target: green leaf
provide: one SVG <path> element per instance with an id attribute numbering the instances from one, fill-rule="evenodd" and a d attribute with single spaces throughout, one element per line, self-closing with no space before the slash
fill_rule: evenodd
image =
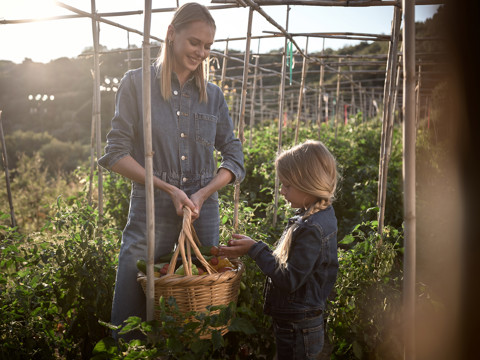
<path id="1" fill-rule="evenodd" d="M 108 337 L 99 341 L 95 346 L 92 352 L 92 354 L 96 355 L 97 354 L 106 354 L 104 355 L 111 354 L 115 354 L 117 350 L 116 344 L 114 339 L 110 337 Z"/>
<path id="2" fill-rule="evenodd" d="M 339 244 L 343 244 L 347 245 L 352 243 L 356 240 L 355 239 L 351 234 L 346 235 L 343 239 L 343 240 L 340 241 Z"/>
<path id="3" fill-rule="evenodd" d="M 256 329 L 255 328 L 251 323 L 251 322 L 246 319 L 237 317 L 232 320 L 232 321 L 229 327 L 228 326 L 229 331 L 236 332 L 241 332 L 245 334 L 250 335 L 256 333 Z"/>

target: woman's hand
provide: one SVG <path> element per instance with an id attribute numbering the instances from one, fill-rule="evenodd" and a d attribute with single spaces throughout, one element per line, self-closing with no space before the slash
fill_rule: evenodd
<path id="1" fill-rule="evenodd" d="M 249 250 L 256 242 L 248 236 L 237 234 L 233 234 L 231 239 L 228 242 L 228 246 L 219 246 L 219 255 L 223 255 L 232 258 L 238 257 L 246 254 Z"/>
<path id="2" fill-rule="evenodd" d="M 175 188 L 171 193 L 170 195 L 174 205 L 176 212 L 178 216 L 183 216 L 183 207 L 185 206 L 189 207 L 192 211 L 192 220 L 195 220 L 199 215 L 199 211 L 197 211 L 197 209 L 195 205 L 192 201 L 181 189 Z"/>
<path id="3" fill-rule="evenodd" d="M 194 205 L 197 211 L 195 218 L 193 212 L 192 214 L 192 220 L 194 220 L 198 218 L 202 208 L 203 204 L 205 200 L 202 189 L 191 195 L 190 199 Z"/>

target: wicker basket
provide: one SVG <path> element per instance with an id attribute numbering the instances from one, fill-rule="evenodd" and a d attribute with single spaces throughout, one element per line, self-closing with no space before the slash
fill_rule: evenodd
<path id="1" fill-rule="evenodd" d="M 218 305 L 227 305 L 231 302 L 237 301 L 241 278 L 244 271 L 244 265 L 240 260 L 232 259 L 231 262 L 236 266 L 236 270 L 218 273 L 204 258 L 198 248 L 200 243 L 193 227 L 191 220 L 191 210 L 187 208 L 184 209 L 183 225 L 179 237 L 177 246 L 171 260 L 167 275 L 154 278 L 155 298 L 156 303 L 163 296 L 164 299 L 174 297 L 181 312 L 187 313 L 191 311 L 200 312 L 205 312 L 207 306 Z M 192 249 L 199 262 L 206 268 L 208 274 L 202 275 L 191 275 L 192 256 L 191 255 Z M 174 274 L 175 267 L 179 253 L 180 253 L 186 275 L 183 276 Z M 144 273 L 139 273 L 137 280 L 141 285 L 146 293 L 147 277 Z M 155 318 L 160 319 L 160 311 L 156 305 L 155 314 Z M 223 335 L 228 331 L 227 326 L 218 329 Z M 208 338 L 210 335 L 206 335 L 201 338 Z"/>

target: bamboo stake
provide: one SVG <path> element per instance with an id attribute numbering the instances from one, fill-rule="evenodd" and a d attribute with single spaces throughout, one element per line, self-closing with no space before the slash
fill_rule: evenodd
<path id="1" fill-rule="evenodd" d="M 227 41 L 224 52 L 224 55 L 222 64 L 221 83 L 221 88 L 223 93 L 225 90 L 225 86 L 226 86 L 225 82 L 227 66 L 228 56 L 228 45 L 229 45 L 228 41 Z"/>
<path id="2" fill-rule="evenodd" d="M 145 164 L 146 217 L 147 237 L 147 274 L 146 301 L 147 321 L 154 320 L 154 309 L 155 305 L 154 292 L 154 265 L 155 243 L 155 217 L 154 198 L 153 175 L 153 161 L 152 140 L 151 111 L 151 73 L 150 46 L 151 10 L 152 0 L 145 0 L 144 5 L 145 9 L 144 14 L 144 36 L 142 50 L 142 102 L 143 116 Z"/>
<path id="3" fill-rule="evenodd" d="M 405 246 L 404 257 L 404 292 L 405 326 L 404 330 L 405 346 L 405 359 L 415 360 L 415 307 L 416 259 L 416 203 L 415 199 L 416 193 L 415 184 L 416 180 L 415 163 L 416 132 L 415 117 L 415 7 L 413 1 L 402 0 L 404 15 L 403 35 L 404 49 L 403 65 L 404 77 L 403 85 L 404 89 L 403 104 L 404 118 L 403 125 L 404 129 L 403 133 L 404 157 L 403 165 L 404 187 L 404 242 Z"/>
<path id="4" fill-rule="evenodd" d="M 320 65 L 320 74 L 319 85 L 318 106 L 317 122 L 318 130 L 318 137 L 320 140 L 321 133 L 322 111 L 322 103 L 324 94 L 324 84 L 323 86 L 324 78 L 324 62 L 322 58 Z M 325 43 L 325 39 L 323 40 L 322 55 L 324 54 Z M 324 120 L 327 121 L 327 115 Z"/>
<path id="5" fill-rule="evenodd" d="M 280 97 L 278 117 L 278 138 L 277 155 L 281 153 L 282 149 L 282 143 L 283 121 L 283 111 L 285 99 L 285 74 L 287 49 L 288 45 L 288 40 L 285 36 L 284 51 L 282 59 L 282 72 L 280 88 Z M 274 205 L 273 226 L 276 227 L 277 217 L 278 204 L 279 192 L 279 178 L 277 173 L 275 176 Z M 286 31 L 288 31 L 289 19 L 290 6 L 287 5 L 286 22 Z"/>
<path id="6" fill-rule="evenodd" d="M 94 68 L 93 72 L 94 78 L 93 105 L 93 121 L 95 124 L 96 153 L 97 161 L 100 157 L 102 152 L 101 145 L 101 104 L 100 81 L 100 68 L 98 50 L 99 52 L 99 25 L 94 16 L 92 16 L 92 30 L 94 50 Z M 97 164 L 98 180 L 98 202 L 99 224 L 101 224 L 103 220 L 103 170 L 101 166 Z M 96 9 L 95 0 L 91 0 L 91 10 L 92 14 L 96 14 Z"/>
<path id="7" fill-rule="evenodd" d="M 263 82 L 263 78 L 264 77 L 260 76 L 260 107 L 261 123 L 263 126 L 264 122 L 264 93 Z"/>
<path id="8" fill-rule="evenodd" d="M 255 102 L 256 90 L 257 80 L 258 68 L 259 56 L 255 56 L 255 66 L 254 73 L 253 86 L 251 99 L 250 116 L 250 120 L 249 127 L 250 125 L 249 142 L 249 146 L 251 149 L 252 145 L 252 140 L 254 128 L 255 108 Z"/>
<path id="9" fill-rule="evenodd" d="M 6 186 L 7 194 L 9 203 L 11 220 L 11 228 L 15 228 L 17 225 L 15 217 L 11 190 L 10 183 L 10 178 L 8 164 L 8 160 L 5 141 L 3 127 L 2 114 L 2 110 L 0 110 L 0 137 L 2 148 L 2 156 L 5 174 Z"/>
<path id="10" fill-rule="evenodd" d="M 351 85 L 351 107 L 350 112 L 351 116 L 355 117 L 355 94 L 354 83 L 353 81 L 349 84 Z M 349 66 L 350 72 L 352 72 L 352 67 L 351 65 Z M 353 80 L 353 76 L 352 75 L 352 80 Z"/>
<path id="11" fill-rule="evenodd" d="M 299 144 L 298 143 L 298 140 L 300 123 L 300 119 L 302 107 L 303 96 L 305 88 L 305 81 L 307 69 L 307 60 L 306 56 L 303 57 L 302 74 L 301 83 L 299 93 L 297 108 L 297 120 L 295 134 L 295 145 Z M 309 54 L 308 53 L 308 36 L 306 40 L 305 55 Z"/>
<path id="12" fill-rule="evenodd" d="M 253 14 L 253 8 L 249 8 L 249 13 L 247 29 L 247 37 L 245 55 L 244 62 L 243 77 L 241 97 L 241 105 L 239 122 L 238 131 L 238 136 L 243 145 L 245 141 L 244 130 L 245 112 L 247 92 L 248 74 L 249 69 L 250 47 L 250 41 L 252 24 Z M 234 230 L 236 231 L 238 228 L 238 213 L 240 194 L 240 184 L 236 184 L 235 187 L 234 196 L 235 200 L 234 205 Z"/>
<path id="13" fill-rule="evenodd" d="M 394 100 L 396 72 L 398 67 L 397 64 L 398 57 L 396 56 L 397 52 L 401 21 L 401 9 L 397 6 L 394 11 L 394 15 L 392 23 L 392 41 L 390 45 L 391 50 L 389 54 L 390 59 L 385 81 L 386 87 L 384 94 L 384 119 L 382 129 L 382 146 L 380 150 L 381 156 L 379 163 L 379 183 L 378 204 L 379 208 L 378 221 L 378 234 L 383 235 L 384 218 L 385 210 L 388 168 L 390 157 L 390 153 L 393 131 L 393 122 Z"/>
<path id="14" fill-rule="evenodd" d="M 415 106 L 416 110 L 416 128 L 418 128 L 420 120 L 420 91 L 422 83 L 422 65 L 418 65 L 418 72 L 416 90 L 416 102 Z"/>
<path id="15" fill-rule="evenodd" d="M 335 132 L 335 140 L 337 137 L 337 132 L 339 112 L 340 105 L 340 101 L 339 97 L 340 93 L 340 86 L 341 66 L 342 58 L 339 58 L 338 65 L 337 82 L 336 95 L 335 114 L 334 122 Z"/>
<path id="16" fill-rule="evenodd" d="M 364 122 L 365 118 L 364 109 L 363 100 L 362 91 L 362 87 L 361 82 L 358 87 L 359 98 L 360 102 L 361 115 L 362 117 L 362 122 Z"/>

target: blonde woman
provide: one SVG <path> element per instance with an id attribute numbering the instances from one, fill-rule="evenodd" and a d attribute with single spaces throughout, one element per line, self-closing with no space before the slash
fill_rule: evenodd
<path id="1" fill-rule="evenodd" d="M 316 359 L 322 351 L 324 340 L 323 314 L 327 298 L 335 283 L 338 269 L 337 246 L 337 222 L 332 204 L 335 193 L 337 180 L 336 161 L 324 144 L 318 141 L 308 141 L 280 154 L 276 160 L 276 169 L 282 185 L 281 193 L 293 208 L 298 208 L 296 215 L 290 219 L 276 248 L 273 253 L 268 245 L 260 241 L 256 242 L 247 236 L 235 234 L 227 246 L 221 246 L 221 254 L 231 257 L 235 257 L 247 254 L 252 258 L 267 277 L 265 296 L 264 312 L 272 317 L 277 350 L 277 359 Z"/>
<path id="2" fill-rule="evenodd" d="M 214 20 L 206 7 L 195 3 L 187 3 L 176 11 L 168 27 L 161 55 L 152 67 L 151 106 L 155 200 L 155 254 L 157 258 L 172 251 L 182 225 L 183 206 L 188 206 L 192 211 L 196 232 L 203 245 L 217 245 L 219 240 L 219 223 L 218 190 L 230 183 L 239 183 L 245 175 L 241 142 L 233 135 L 233 126 L 225 99 L 220 88 L 204 80 L 203 64 L 210 52 L 216 29 Z M 136 260 L 146 258 L 146 228 L 144 148 L 142 109 L 142 69 L 127 71 L 121 82 L 116 99 L 116 107 L 111 130 L 108 134 L 105 155 L 99 160 L 99 164 L 132 180 L 132 187 L 128 220 L 123 233 L 115 286 L 111 322 L 118 326 L 131 316 L 146 317 L 146 302 L 144 293 L 136 280 L 137 273 Z M 215 148 L 221 154 L 222 160 L 217 171 L 217 163 L 213 156 Z M 138 334 L 128 333 L 126 339 L 138 337 Z"/>

